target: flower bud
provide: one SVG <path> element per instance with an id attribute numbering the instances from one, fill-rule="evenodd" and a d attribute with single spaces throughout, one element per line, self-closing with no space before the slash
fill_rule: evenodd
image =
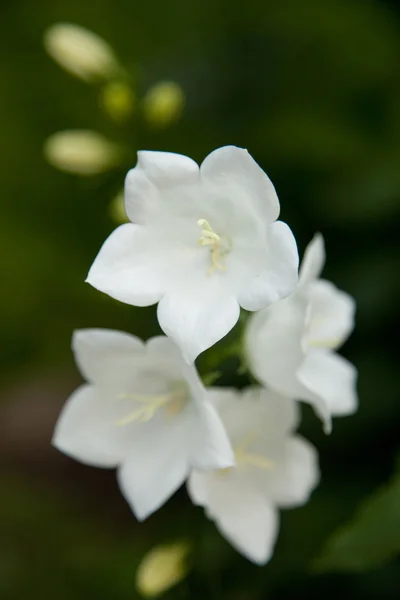
<path id="1" fill-rule="evenodd" d="M 147 554 L 146 554 L 138 568 L 136 575 L 136 585 L 137 589 L 143 596 L 150 597 L 154 597 L 159 595 L 178 583 L 185 578 L 188 571 L 186 560 L 189 550 L 187 543 L 182 542 L 178 542 L 173 544 L 156 546 Z"/>
<path id="2" fill-rule="evenodd" d="M 102 105 L 108 115 L 116 122 L 124 122 L 130 117 L 134 110 L 135 102 L 135 97 L 133 92 L 129 85 L 121 81 L 114 81 L 105 85 L 101 92 L 100 99 Z"/>
<path id="3" fill-rule="evenodd" d="M 183 89 L 178 83 L 171 81 L 164 81 L 156 84 L 149 89 L 143 100 L 143 109 L 145 118 L 151 126 L 162 128 L 169 125 L 178 120 L 182 112 L 185 102 L 185 95 Z"/>
<path id="4" fill-rule="evenodd" d="M 44 155 L 48 162 L 53 166 L 63 171 L 80 175 L 91 176 L 109 170 L 118 164 L 122 155 L 122 149 L 116 144 L 110 141 L 101 134 L 91 130 L 68 130 L 57 132 L 49 137 L 46 141 L 44 147 Z"/>
<path id="5" fill-rule="evenodd" d="M 120 70 L 117 58 L 109 44 L 96 34 L 80 26 L 68 23 L 56 23 L 46 30 L 44 36 L 44 46 L 49 55 L 63 68 L 84 81 L 91 82 L 109 78 Z"/>

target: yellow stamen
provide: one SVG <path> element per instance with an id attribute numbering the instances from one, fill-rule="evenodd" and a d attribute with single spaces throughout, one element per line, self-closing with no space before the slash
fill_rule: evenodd
<path id="1" fill-rule="evenodd" d="M 275 466 L 273 462 L 262 456 L 254 453 L 243 452 L 239 454 L 235 453 L 235 457 L 238 463 L 246 464 L 252 466 L 256 467 L 261 469 L 272 470 Z"/>
<path id="2" fill-rule="evenodd" d="M 335 338 L 327 339 L 313 339 L 308 341 L 308 346 L 314 347 L 329 348 L 334 348 L 341 344 L 342 340 L 339 336 Z"/>
<path id="3" fill-rule="evenodd" d="M 156 413 L 160 408 L 165 407 L 165 412 L 168 417 L 172 417 L 178 414 L 182 410 L 186 403 L 187 399 L 187 394 L 184 387 L 179 386 L 168 393 L 160 395 L 132 394 L 127 393 L 119 394 L 118 398 L 128 398 L 144 405 L 137 408 L 121 419 L 117 421 L 117 425 L 124 426 L 136 421 L 147 422 L 153 418 Z"/>
<path id="4" fill-rule="evenodd" d="M 121 394 L 119 398 L 130 398 L 137 402 L 145 404 L 144 405 L 136 409 L 118 421 L 117 424 L 123 426 L 138 420 L 145 422 L 149 421 L 155 414 L 159 408 L 170 402 L 171 398 L 169 394 L 165 395 L 151 396 L 136 394 Z"/>
<path id="5" fill-rule="evenodd" d="M 259 454 L 247 451 L 248 446 L 253 443 L 256 439 L 260 437 L 259 433 L 253 432 L 249 432 L 234 449 L 236 462 L 260 468 L 269 470 L 274 468 L 274 463 L 265 457 Z"/>
<path id="6" fill-rule="evenodd" d="M 225 270 L 226 267 L 220 261 L 228 251 L 221 249 L 222 242 L 220 236 L 213 229 L 207 220 L 203 219 L 198 219 L 197 224 L 202 228 L 201 232 L 202 234 L 198 241 L 199 245 L 204 246 L 210 246 L 212 264 L 207 274 L 212 274 L 216 269 L 221 270 Z"/>

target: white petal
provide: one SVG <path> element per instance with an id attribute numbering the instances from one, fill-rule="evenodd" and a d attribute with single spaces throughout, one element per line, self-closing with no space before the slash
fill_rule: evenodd
<path id="1" fill-rule="evenodd" d="M 252 439 L 270 439 L 281 438 L 294 429 L 299 424 L 300 414 L 297 402 L 281 396 L 273 392 L 257 386 L 248 387 L 243 393 L 227 388 L 208 388 L 208 396 L 216 407 L 233 444 L 239 442 L 250 433 Z"/>
<path id="2" fill-rule="evenodd" d="M 125 190 L 124 194 L 125 202 L 125 211 L 128 217 L 133 223 L 144 224 L 150 222 L 153 215 L 157 210 L 160 200 L 160 194 L 155 184 L 150 181 L 142 168 L 138 165 L 127 173 L 125 180 Z"/>
<path id="3" fill-rule="evenodd" d="M 318 278 L 321 273 L 325 263 L 325 257 L 324 240 L 321 234 L 316 234 L 306 248 L 300 268 L 299 282 L 302 286 Z"/>
<path id="4" fill-rule="evenodd" d="M 101 384 L 111 387 L 121 388 L 127 377 L 131 377 L 131 373 L 136 361 L 140 360 L 145 354 L 144 343 L 138 338 L 125 332 L 103 329 L 84 329 L 73 332 L 72 346 L 76 361 L 82 374 L 88 382 Z"/>
<path id="5" fill-rule="evenodd" d="M 289 227 L 284 222 L 275 222 L 268 229 L 268 253 L 267 263 L 264 269 L 250 284 L 249 288 L 242 291 L 238 297 L 239 304 L 246 310 L 257 311 L 276 301 L 289 296 L 296 288 L 298 281 L 298 255 L 296 241 Z"/>
<path id="6" fill-rule="evenodd" d="M 175 153 L 154 151 L 140 151 L 138 154 L 138 163 L 150 180 L 160 187 L 168 186 L 171 183 L 195 183 L 199 178 L 199 167 L 196 162 L 187 156 Z"/>
<path id="7" fill-rule="evenodd" d="M 208 491 L 210 479 L 211 474 L 205 474 L 201 472 L 193 470 L 190 474 L 187 480 L 186 484 L 188 493 L 190 498 L 192 502 L 195 506 L 199 506 L 206 507 L 208 500 Z"/>
<path id="8" fill-rule="evenodd" d="M 267 504 L 264 498 L 255 494 L 251 494 L 244 490 L 241 496 L 236 502 L 231 501 L 232 505 L 227 513 L 223 514 L 216 522 L 218 529 L 235 548 L 248 559 L 259 565 L 265 565 L 272 556 L 279 528 L 279 518 L 276 509 L 271 505 Z"/>
<path id="9" fill-rule="evenodd" d="M 332 283 L 324 280 L 319 280 L 311 283 L 308 287 L 306 292 L 310 302 L 307 317 L 308 323 L 303 341 L 307 346 L 336 348 L 342 344 L 351 332 L 354 326 L 355 301 L 350 295 L 337 289 Z"/>
<path id="10" fill-rule="evenodd" d="M 268 479 L 265 483 L 268 488 L 268 492 L 270 496 L 277 505 L 281 507 L 289 508 L 301 505 L 307 502 L 312 491 L 318 483 L 319 479 L 318 457 L 314 447 L 301 437 L 298 436 L 287 439 L 283 447 L 279 462 L 278 461 L 275 468 L 270 471 Z"/>
<path id="11" fill-rule="evenodd" d="M 191 447 L 192 447 L 190 464 L 194 468 L 205 471 L 213 469 L 222 469 L 231 467 L 235 464 L 235 460 L 233 450 L 224 426 L 216 410 L 207 400 L 197 402 L 197 412 L 191 438 Z"/>
<path id="12" fill-rule="evenodd" d="M 179 195 L 181 186 L 196 184 L 199 179 L 199 166 L 191 159 L 183 155 L 165 152 L 139 151 L 138 156 L 138 162 L 135 168 L 128 172 L 125 182 L 125 208 L 130 221 L 137 223 L 151 223 L 157 220 L 160 212 L 165 213 L 168 208 L 168 198 L 165 194 L 169 188 L 175 189 L 175 196 Z"/>
<path id="13" fill-rule="evenodd" d="M 203 162 L 200 169 L 203 180 L 221 188 L 229 188 L 236 191 L 235 195 L 241 195 L 243 202 L 247 201 L 249 205 L 249 211 L 251 206 L 266 219 L 266 223 L 271 223 L 279 217 L 279 201 L 272 183 L 264 172 L 245 149 L 232 146 L 227 146 L 218 149 L 209 154 Z"/>
<path id="14" fill-rule="evenodd" d="M 316 349 L 308 352 L 303 363 L 297 373 L 299 380 L 325 405 L 327 410 L 333 415 L 345 415 L 350 414 L 356 411 L 358 402 L 357 398 L 356 387 L 357 372 L 353 365 L 348 361 L 342 357 L 328 350 L 322 349 Z"/>
<path id="15" fill-rule="evenodd" d="M 163 505 L 182 484 L 189 473 L 188 454 L 187 450 L 190 446 L 190 430 L 186 425 L 186 419 L 179 416 L 168 421 L 163 418 L 155 418 L 137 428 L 129 449 L 129 455 L 118 472 L 118 479 L 121 490 L 125 498 L 131 507 L 138 520 L 143 520 Z"/>
<path id="16" fill-rule="evenodd" d="M 270 390 L 256 386 L 252 386 L 243 391 L 240 403 L 240 411 L 242 414 L 242 420 L 243 426 L 246 422 L 253 422 L 253 428 L 261 425 L 264 436 L 270 439 L 282 437 L 290 432 L 298 426 L 301 416 L 298 403 L 291 399 L 280 395 Z M 252 416 L 245 417 L 244 410 L 248 413 L 253 413 Z"/>
<path id="17" fill-rule="evenodd" d="M 181 351 L 177 345 L 169 338 L 165 336 L 157 336 L 148 340 L 146 344 L 147 360 L 151 363 L 157 365 L 157 370 L 170 379 L 177 381 L 184 379 L 188 384 L 193 398 L 199 399 L 203 402 L 206 392 L 204 387 L 199 377 L 195 366 L 189 364 L 185 361 Z"/>
<path id="18" fill-rule="evenodd" d="M 264 495 L 248 486 L 241 478 L 236 476 L 234 472 L 211 475 L 195 472 L 190 475 L 188 482 L 188 491 L 194 503 L 205 506 L 207 515 L 214 520 L 221 533 L 233 546 L 237 550 L 250 560 L 260 565 L 265 564 L 271 558 L 276 540 L 279 525 L 277 512 Z"/>
<path id="19" fill-rule="evenodd" d="M 99 252 L 88 274 L 87 282 L 97 289 L 120 301 L 137 306 L 146 306 L 157 303 L 173 279 L 176 265 L 181 266 L 181 257 L 170 255 L 176 250 L 168 245 L 162 238 L 154 238 L 148 230 L 140 226 L 129 223 L 118 227 L 105 242 Z"/>
<path id="20" fill-rule="evenodd" d="M 248 322 L 245 339 L 247 356 L 250 368 L 257 378 L 268 387 L 273 389 L 285 396 L 296 398 L 300 398 L 305 390 L 298 380 L 296 373 L 304 358 L 304 353 L 300 342 L 303 331 L 303 326 L 306 307 L 305 303 L 297 302 L 293 295 L 252 316 Z"/>
<path id="21" fill-rule="evenodd" d="M 188 280 L 182 285 L 168 292 L 161 300 L 158 305 L 158 320 L 165 334 L 172 338 L 181 349 L 186 360 L 191 364 L 199 354 L 214 344 L 227 334 L 234 326 L 239 318 L 240 308 L 235 298 L 227 292 L 217 273 L 206 279 L 199 273 L 198 283 Z"/>
<path id="22" fill-rule="evenodd" d="M 92 386 L 82 385 L 69 398 L 63 408 L 56 425 L 52 443 L 57 449 L 81 462 L 92 466 L 105 467 L 115 467 L 124 459 L 132 437 L 132 427 L 118 427 L 118 420 L 124 415 L 124 410 L 118 399 L 101 392 Z"/>
<path id="23" fill-rule="evenodd" d="M 166 418 L 160 415 L 136 429 L 130 445 L 128 458 L 119 470 L 118 477 L 122 492 L 139 520 L 143 520 L 160 507 L 182 484 L 191 469 L 195 467 L 205 470 L 231 467 L 234 463 L 233 451 L 223 426 L 214 409 L 205 401 L 200 402 L 193 397 L 184 411 L 175 417 Z"/>

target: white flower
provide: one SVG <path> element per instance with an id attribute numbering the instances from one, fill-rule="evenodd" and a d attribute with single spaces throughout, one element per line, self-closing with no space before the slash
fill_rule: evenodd
<path id="1" fill-rule="evenodd" d="M 354 327 L 355 302 L 352 297 L 336 288 L 332 283 L 318 278 L 325 262 L 324 244 L 322 236 L 316 235 L 306 250 L 300 270 L 299 286 L 291 296 L 251 317 L 246 334 L 246 343 L 249 366 L 259 380 L 268 387 L 284 395 L 311 403 L 324 423 L 325 431 L 329 432 L 331 428 L 331 415 L 348 415 L 357 409 L 356 380 L 356 370 L 352 364 L 334 352 L 346 339 Z"/>
<path id="2" fill-rule="evenodd" d="M 139 152 L 137 166 L 127 174 L 125 211 L 132 222 L 117 228 L 105 242 L 90 270 L 87 281 L 96 288 L 123 302 L 137 306 L 145 306 L 158 303 L 158 317 L 161 329 L 178 344 L 188 362 L 193 362 L 197 355 L 214 344 L 229 332 L 238 320 L 241 305 L 246 310 L 258 310 L 292 292 L 297 283 L 298 255 L 294 237 L 287 224 L 276 222 L 279 212 L 279 202 L 271 181 L 245 150 L 231 146 L 217 149 L 206 158 L 200 167 L 190 158 L 176 154 L 160 152 Z"/>
<path id="3" fill-rule="evenodd" d="M 241 553 L 255 563 L 264 564 L 271 558 L 279 527 L 278 507 L 287 508 L 303 505 L 318 482 L 319 474 L 315 449 L 301 437 L 291 434 L 298 421 L 298 406 L 296 402 L 279 396 L 262 388 L 249 388 L 241 395 L 238 391 L 213 388 L 209 392 L 228 432 L 235 452 L 236 467 L 208 473 L 193 472 L 188 481 L 188 491 L 194 503 L 205 507 L 206 515 L 215 522 L 222 535 Z"/>
<path id="4" fill-rule="evenodd" d="M 175 345 L 164 336 L 152 338 L 145 344 L 132 335 L 111 330 L 91 329 L 75 332 L 73 339 L 73 347 L 78 365 L 88 383 L 78 388 L 69 398 L 57 422 L 52 443 L 64 453 L 86 464 L 108 468 L 118 467 L 118 480 L 122 492 L 138 519 L 142 520 L 160 507 L 186 479 L 191 468 L 207 469 L 231 466 L 234 462 L 231 446 L 217 413 L 209 401 L 194 368 L 186 364 Z"/>
<path id="5" fill-rule="evenodd" d="M 56 23 L 47 29 L 44 36 L 44 46 L 50 56 L 61 66 L 66 70 L 85 81 L 90 82 L 109 77 L 118 73 L 120 69 L 115 53 L 106 41 L 93 32 L 83 27 L 69 23 Z"/>

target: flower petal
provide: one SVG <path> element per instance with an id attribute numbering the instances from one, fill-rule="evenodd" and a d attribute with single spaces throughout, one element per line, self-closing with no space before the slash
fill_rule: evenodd
<path id="1" fill-rule="evenodd" d="M 256 489 L 249 488 L 239 475 L 239 477 L 233 472 L 217 474 L 202 474 L 198 472 L 192 472 L 188 481 L 188 492 L 194 503 L 205 506 L 207 515 L 213 520 L 224 537 L 241 553 L 250 560 L 260 565 L 265 564 L 271 558 L 278 531 L 279 524 L 277 512 L 264 496 Z"/>
<path id="2" fill-rule="evenodd" d="M 241 195 L 243 201 L 248 200 L 250 210 L 251 206 L 266 219 L 266 223 L 271 223 L 279 217 L 279 201 L 274 186 L 268 177 L 245 149 L 232 146 L 225 146 L 214 151 L 208 155 L 201 165 L 200 170 L 203 180 L 215 186 L 234 190 L 236 195 Z"/>
<path id="3" fill-rule="evenodd" d="M 171 188 L 175 191 L 173 200 L 176 201 L 176 197 L 180 195 L 180 187 L 195 184 L 199 179 L 199 166 L 191 158 L 178 154 L 163 152 L 139 151 L 137 166 L 129 171 L 125 180 L 125 209 L 130 220 L 135 223 L 150 224 L 158 221 L 160 212 L 164 214 L 171 206 L 168 200 L 168 192 Z"/>
<path id="4" fill-rule="evenodd" d="M 172 183 L 195 183 L 199 178 L 199 167 L 197 163 L 187 156 L 175 153 L 155 151 L 138 151 L 138 164 L 143 170 L 150 181 L 163 188 Z"/>
<path id="5" fill-rule="evenodd" d="M 117 423 L 124 413 L 121 403 L 107 394 L 102 393 L 91 385 L 82 385 L 69 398 L 63 408 L 56 425 L 53 437 L 52 443 L 57 449 L 83 463 L 93 466 L 108 468 L 116 467 L 124 459 L 132 437 L 132 427 L 119 427 Z"/>
<path id="6" fill-rule="evenodd" d="M 197 412 L 196 419 L 191 438 L 191 446 L 192 448 L 190 461 L 191 467 L 201 470 L 222 469 L 232 467 L 235 463 L 234 452 L 223 424 L 216 410 L 207 400 L 197 402 Z"/>
<path id="7" fill-rule="evenodd" d="M 313 238 L 306 248 L 300 268 L 299 278 L 299 282 L 302 286 L 315 280 L 319 277 L 323 269 L 325 262 L 325 257 L 324 240 L 322 235 L 318 233 Z"/>
<path id="8" fill-rule="evenodd" d="M 356 389 L 357 372 L 354 366 L 348 361 L 342 357 L 326 349 L 316 349 L 308 352 L 303 363 L 297 372 L 298 378 L 305 387 L 325 405 L 327 410 L 333 415 L 344 415 L 351 414 L 356 411 L 358 403 Z"/>
<path id="9" fill-rule="evenodd" d="M 265 385 L 287 397 L 300 398 L 306 389 L 301 385 L 296 375 L 297 370 L 301 364 L 304 356 L 300 341 L 302 335 L 305 310 L 305 304 L 299 303 L 291 296 L 252 316 L 248 321 L 245 342 L 249 365 L 256 377 Z"/>
<path id="10" fill-rule="evenodd" d="M 279 462 L 268 474 L 268 481 L 265 483 L 268 488 L 268 492 L 270 497 L 278 506 L 288 508 L 299 506 L 307 502 L 312 491 L 319 481 L 319 473 L 317 452 L 313 446 L 300 436 L 288 438 L 283 447 Z"/>
<path id="11" fill-rule="evenodd" d="M 183 483 L 189 473 L 188 452 L 184 450 L 190 447 L 190 437 L 191 429 L 186 426 L 186 419 L 178 417 L 172 419 L 167 423 L 165 419 L 159 419 L 155 417 L 150 421 L 140 425 L 131 441 L 128 456 L 118 471 L 118 481 L 122 492 L 138 520 L 142 521 L 164 504 Z"/>
<path id="12" fill-rule="evenodd" d="M 161 335 L 152 338 L 147 341 L 146 346 L 148 360 L 157 365 L 157 370 L 164 374 L 170 379 L 174 379 L 177 381 L 184 379 L 188 384 L 193 398 L 203 401 L 206 394 L 206 391 L 201 381 L 194 365 L 190 365 L 185 361 L 181 351 L 177 345 L 168 337 Z"/>
<path id="13" fill-rule="evenodd" d="M 236 300 L 225 288 L 219 277 L 215 274 L 206 279 L 199 275 L 198 282 L 188 281 L 165 294 L 158 305 L 158 320 L 165 334 L 172 338 L 181 349 L 186 360 L 191 364 L 199 354 L 214 344 L 227 334 L 235 325 L 239 317 L 240 309 Z"/>
<path id="14" fill-rule="evenodd" d="M 337 289 L 332 283 L 324 280 L 319 280 L 311 283 L 306 290 L 310 301 L 307 317 L 307 330 L 302 342 L 308 346 L 332 348 L 336 348 L 342 344 L 349 335 L 354 327 L 355 301 L 350 295 Z"/>
<path id="15" fill-rule="evenodd" d="M 259 386 L 251 386 L 241 393 L 234 389 L 213 387 L 208 389 L 208 397 L 216 407 L 233 444 L 239 442 L 251 432 L 251 439 L 280 439 L 291 431 L 298 425 L 300 418 L 298 403 Z"/>
<path id="16" fill-rule="evenodd" d="M 253 562 L 259 565 L 265 565 L 272 556 L 279 528 L 279 517 L 275 508 L 266 502 L 263 497 L 250 492 L 250 490 L 243 489 L 239 497 L 227 499 L 231 504 L 229 510 L 216 521 L 217 527 L 226 538 L 240 553 Z"/>
<path id="17" fill-rule="evenodd" d="M 108 387 L 114 386 L 123 389 L 123 383 L 127 377 L 132 378 L 132 369 L 135 365 L 135 360 L 140 360 L 145 354 L 145 348 L 143 342 L 137 337 L 124 332 L 104 329 L 84 329 L 73 332 L 72 345 L 76 361 L 82 374 L 88 382 L 102 384 Z"/>
<path id="18" fill-rule="evenodd" d="M 282 222 L 276 222 L 271 225 L 268 230 L 268 259 L 264 269 L 251 283 L 249 287 L 241 292 L 238 297 L 238 302 L 244 309 L 252 311 L 257 311 L 267 306 L 272 303 L 288 296 L 295 290 L 298 280 L 298 255 L 296 242 L 292 232 L 288 226 Z"/>
<path id="19" fill-rule="evenodd" d="M 220 420 L 214 409 L 204 399 L 200 402 L 194 398 L 182 413 L 174 417 L 165 418 L 161 415 L 137 428 L 130 444 L 128 458 L 119 470 L 118 479 L 122 492 L 139 520 L 143 520 L 160 507 L 180 486 L 186 478 L 190 470 L 195 467 L 204 470 L 231 467 L 234 463 L 233 452 L 226 433 Z"/>
<path id="20" fill-rule="evenodd" d="M 163 244 L 163 237 L 153 238 L 147 229 L 140 226 L 129 223 L 117 228 L 104 243 L 93 263 L 86 281 L 99 290 L 120 301 L 137 306 L 148 306 L 158 302 L 173 279 L 176 265 L 181 266 L 182 261 L 180 256 L 171 256 L 172 249 L 167 243 Z"/>

